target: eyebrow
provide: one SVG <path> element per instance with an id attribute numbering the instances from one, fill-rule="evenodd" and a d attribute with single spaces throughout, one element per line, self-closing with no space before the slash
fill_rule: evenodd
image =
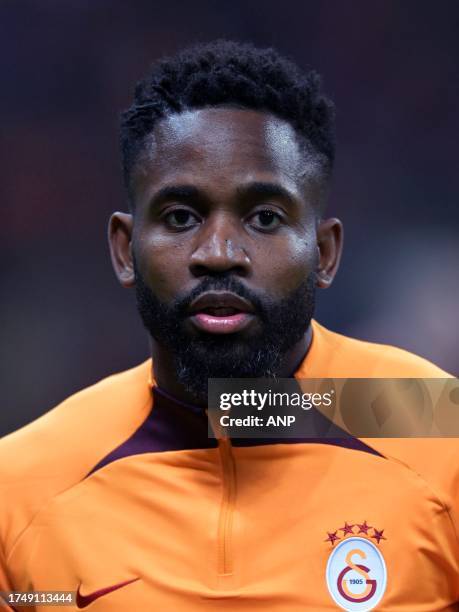
<path id="1" fill-rule="evenodd" d="M 193 185 L 176 185 L 166 186 L 157 191 L 151 200 L 151 205 L 155 206 L 167 200 L 171 200 L 175 199 L 182 200 L 187 200 L 196 199 L 202 196 L 202 194 L 200 190 Z"/>
<path id="2" fill-rule="evenodd" d="M 295 196 L 287 189 L 277 183 L 255 181 L 238 187 L 236 191 L 238 196 L 245 199 L 250 198 L 275 197 L 279 197 L 291 204 L 295 204 L 296 200 Z M 150 205 L 156 206 L 167 200 L 186 200 L 209 199 L 202 190 L 192 185 L 185 184 L 181 185 L 171 185 L 163 187 L 156 192 L 150 202 Z"/>
<path id="3" fill-rule="evenodd" d="M 287 189 L 277 183 L 265 182 L 260 182 L 256 181 L 237 188 L 237 192 L 239 196 L 245 198 L 252 197 L 256 198 L 265 197 L 279 197 L 291 204 L 295 204 L 296 200 L 295 196 Z"/>

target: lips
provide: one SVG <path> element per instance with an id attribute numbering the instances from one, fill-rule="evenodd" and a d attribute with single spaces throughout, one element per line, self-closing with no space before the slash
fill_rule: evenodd
<path id="1" fill-rule="evenodd" d="M 245 299 L 231 292 L 226 292 L 210 291 L 200 296 L 193 301 L 189 308 L 190 318 L 195 327 L 202 331 L 210 333 L 225 334 L 241 331 L 249 325 L 255 317 L 253 305 Z"/>

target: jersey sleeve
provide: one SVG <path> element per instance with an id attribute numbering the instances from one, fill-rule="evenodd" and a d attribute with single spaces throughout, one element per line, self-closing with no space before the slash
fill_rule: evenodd
<path id="1" fill-rule="evenodd" d="M 7 591 L 14 590 L 7 574 L 6 561 L 4 550 L 2 543 L 0 541 L 0 610 L 12 610 L 12 608 L 5 603 L 1 595 L 1 591 Z"/>

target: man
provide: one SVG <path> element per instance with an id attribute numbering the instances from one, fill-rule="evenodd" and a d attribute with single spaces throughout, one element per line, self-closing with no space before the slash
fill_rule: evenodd
<path id="1" fill-rule="evenodd" d="M 344 608 L 350 610 L 452 610 L 459 601 L 459 549 L 457 541 L 457 454 L 454 446 L 427 440 L 336 443 L 317 440 L 250 441 L 208 438 L 206 410 L 208 377 L 260 377 L 448 377 L 446 373 L 421 358 L 396 348 L 360 342 L 328 331 L 312 319 L 316 288 L 329 288 L 338 267 L 342 245 L 341 221 L 324 215 L 334 154 L 333 104 L 321 94 L 316 74 L 305 75 L 274 51 L 222 41 L 192 48 L 158 63 L 136 89 L 135 100 L 122 119 L 121 142 L 130 213 L 113 213 L 108 228 L 113 267 L 123 287 L 135 287 L 139 312 L 151 338 L 152 359 L 80 392 L 31 424 L 4 439 L 0 445 L 2 506 L 0 510 L 2 590 L 28 591 L 76 591 L 75 608 L 98 610 L 259 610 L 277 612 Z"/>

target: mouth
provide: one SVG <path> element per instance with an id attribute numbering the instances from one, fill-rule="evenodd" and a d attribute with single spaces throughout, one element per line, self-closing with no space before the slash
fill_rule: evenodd
<path id="1" fill-rule="evenodd" d="M 224 334 L 235 333 L 243 330 L 250 325 L 255 318 L 254 309 L 253 305 L 248 301 L 235 294 L 228 292 L 222 292 L 213 291 L 203 294 L 193 301 L 189 310 L 190 319 L 193 325 L 201 331 L 214 334 Z"/>

